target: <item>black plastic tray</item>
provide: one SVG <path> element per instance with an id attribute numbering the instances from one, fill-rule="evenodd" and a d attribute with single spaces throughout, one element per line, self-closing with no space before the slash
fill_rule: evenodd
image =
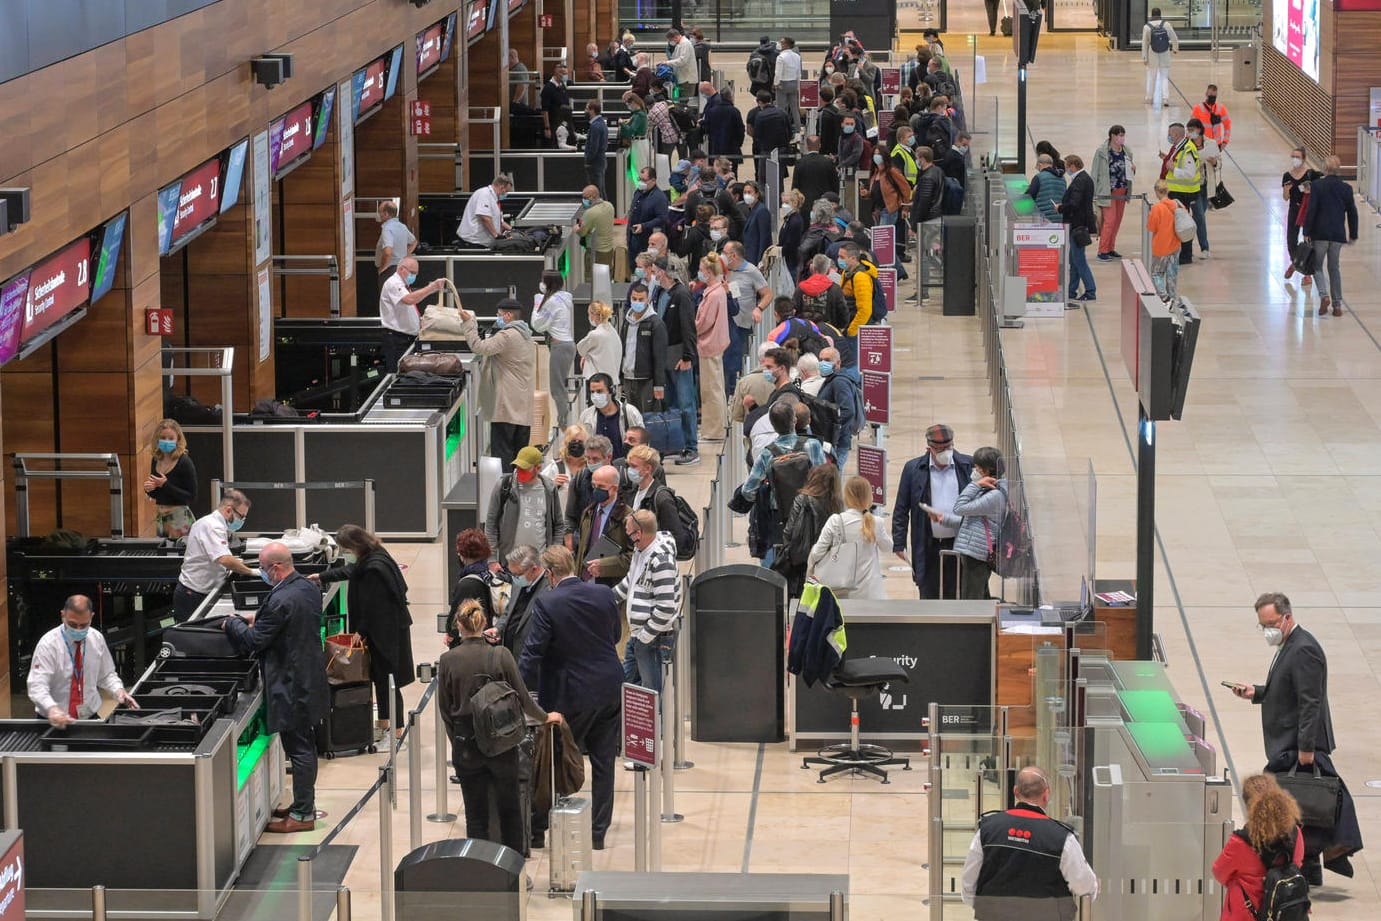
<path id="1" fill-rule="evenodd" d="M 186 676 L 219 680 L 233 680 L 237 682 L 240 690 L 248 692 L 254 690 L 259 684 L 260 672 L 257 660 L 201 657 L 181 657 L 158 660 L 152 677 L 181 679 Z"/>
<path id="2" fill-rule="evenodd" d="M 162 703 L 174 705 L 178 702 L 185 702 L 194 705 L 197 701 L 206 702 L 214 700 L 224 700 L 223 712 L 228 713 L 234 708 L 238 700 L 239 684 L 233 677 L 206 675 L 197 675 L 161 676 L 156 674 L 140 685 L 139 692 L 135 696 L 142 706 L 145 695 L 154 695 Z M 183 695 L 167 693 L 167 687 L 183 684 L 205 685 L 213 689 L 213 695 Z"/>
<path id="3" fill-rule="evenodd" d="M 393 383 L 383 395 L 381 401 L 387 408 L 416 408 L 447 409 L 458 399 L 463 389 L 463 379 L 457 379 L 453 385 L 439 384 L 411 384 L 400 382 Z"/>
<path id="4" fill-rule="evenodd" d="M 149 748 L 152 737 L 152 727 L 116 725 L 86 721 L 80 721 L 62 729 L 50 728 L 39 739 L 44 751 L 70 751 L 89 752 L 112 751 L 135 751 Z"/>

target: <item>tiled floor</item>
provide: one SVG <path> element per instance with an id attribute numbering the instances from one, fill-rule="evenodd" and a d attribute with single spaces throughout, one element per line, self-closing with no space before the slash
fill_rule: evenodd
<path id="1" fill-rule="evenodd" d="M 1184 269 L 1180 287 L 1205 318 L 1184 421 L 1159 426 L 1157 629 L 1163 636 L 1174 683 L 1186 701 L 1205 710 L 1226 765 L 1246 775 L 1264 762 L 1256 713 L 1217 685 L 1220 679 L 1250 680 L 1263 674 L 1270 654 L 1253 629 L 1252 598 L 1263 590 L 1284 590 L 1329 652 L 1339 767 L 1354 791 L 1365 834 L 1375 834 L 1381 814 L 1381 792 L 1368 789 L 1378 751 L 1366 730 L 1381 714 L 1377 667 L 1381 667 L 1381 568 L 1376 555 L 1381 518 L 1381 289 L 1375 214 L 1364 214 L 1362 242 L 1343 253 L 1349 311 L 1341 318 L 1315 318 L 1311 292 L 1282 281 L 1284 205 L 1277 190 L 1290 145 L 1262 119 L 1253 96 L 1223 90 L 1235 124 L 1225 177 L 1238 203 L 1210 216 L 1213 260 Z M 854 779 L 818 786 L 784 745 L 689 744 L 694 769 L 678 774 L 677 808 L 687 821 L 663 829 L 666 869 L 733 871 L 846 870 L 851 876 L 851 912 L 856 921 L 924 917 L 926 833 L 923 771 L 895 772 L 890 786 Z M 1003 332 L 1048 596 L 1076 594 L 1086 548 L 1088 466 L 1098 478 L 1098 576 L 1109 579 L 1134 576 L 1134 396 L 1118 353 L 1117 266 L 1094 263 L 1102 299 L 1084 309 Z M 1031 69 L 1030 135 L 1089 158 L 1111 123 L 1123 123 L 1145 178 L 1154 173 L 1156 142 L 1209 81 L 1231 86 L 1230 60 L 1182 53 L 1175 63 L 1175 103 L 1159 114 L 1142 105 L 1143 73 L 1138 57 L 1108 52 L 1096 37 L 1043 36 L 1040 66 Z M 960 449 L 971 450 L 993 439 L 978 322 L 910 307 L 896 315 L 895 421 L 888 439 L 892 483 L 932 420 L 953 424 Z M 418 658 L 431 658 L 439 647 L 430 616 L 446 599 L 440 546 L 401 545 L 393 549 L 408 568 Z M 1330 875 L 1313 913 L 1320 920 L 1377 917 L 1381 902 L 1371 850 L 1362 852 L 1353 881 Z M 358 917 L 378 916 L 378 817 L 372 804 L 340 839 L 361 848 L 347 877 Z M 332 816 L 309 840 L 318 840 L 376 776 L 380 756 L 323 762 L 318 798 Z M 988 82 L 969 98 L 982 111 L 1014 112 L 1010 41 L 984 37 L 976 47 L 986 58 Z M 631 783 L 622 775 L 608 849 L 596 855 L 597 869 L 632 869 Z M 672 469 L 673 483 L 697 507 L 705 503 L 713 465 L 708 461 L 688 474 Z M 537 896 L 528 903 L 531 918 L 569 918 L 570 904 Z M 407 851 L 406 790 L 392 832 L 394 861 Z M 432 812 L 429 716 L 424 721 L 424 812 Z M 912 597 L 906 573 L 888 572 L 889 594 Z M 1129 215 L 1120 251 L 1137 253 L 1137 218 Z M 463 826 L 424 824 L 424 840 L 463 833 Z M 530 870 L 540 889 L 547 876 L 540 851 Z M 949 36 L 952 56 L 963 37 Z"/>

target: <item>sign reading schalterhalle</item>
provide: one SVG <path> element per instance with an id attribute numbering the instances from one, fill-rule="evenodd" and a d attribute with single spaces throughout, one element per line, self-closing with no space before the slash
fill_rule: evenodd
<path id="1" fill-rule="evenodd" d="M 873 503 L 880 505 L 885 504 L 887 500 L 886 491 L 886 450 L 868 445 L 856 445 L 856 453 L 858 474 L 870 483 L 872 489 Z"/>
<path id="2" fill-rule="evenodd" d="M 29 340 L 86 302 L 90 287 L 90 238 L 83 237 L 31 271 L 25 308 L 21 342 Z"/>
<path id="3" fill-rule="evenodd" d="M 890 419 L 890 374 L 862 370 L 864 409 L 865 421 L 872 424 L 887 425 Z"/>

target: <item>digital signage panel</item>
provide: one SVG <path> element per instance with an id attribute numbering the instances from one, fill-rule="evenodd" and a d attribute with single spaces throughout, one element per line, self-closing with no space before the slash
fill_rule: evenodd
<path id="1" fill-rule="evenodd" d="M 457 29 L 458 13 L 452 12 L 446 21 L 440 59 L 443 62 L 449 58 Z"/>
<path id="2" fill-rule="evenodd" d="M 101 235 L 100 249 L 95 262 L 90 300 L 93 304 L 110 291 L 113 285 L 116 269 L 128 218 L 127 213 L 122 213 L 106 224 Z"/>
<path id="3" fill-rule="evenodd" d="M 316 108 L 316 123 L 312 149 L 314 150 L 322 146 L 325 141 L 331 126 L 331 118 L 333 113 L 336 90 L 334 85 L 323 92 L 319 98 L 319 104 Z"/>
<path id="4" fill-rule="evenodd" d="M 271 171 L 277 178 L 294 164 L 297 159 L 310 152 L 312 141 L 313 102 L 308 100 L 270 126 L 270 149 Z"/>
<path id="5" fill-rule="evenodd" d="M 27 270 L 0 286 L 0 365 L 14 359 L 19 349 L 22 324 L 30 277 L 31 273 Z"/>
<path id="6" fill-rule="evenodd" d="M 485 31 L 487 5 L 486 0 L 470 0 L 467 17 L 466 34 L 467 42 L 472 42 L 482 37 Z"/>
<path id="7" fill-rule="evenodd" d="M 89 237 L 83 237 L 35 267 L 31 272 L 25 307 L 21 342 L 27 342 L 88 301 L 90 290 L 91 242 Z"/>
<path id="8" fill-rule="evenodd" d="M 385 59 L 379 58 L 354 75 L 354 97 L 356 101 L 356 121 L 369 114 L 383 103 L 386 86 Z"/>
<path id="9" fill-rule="evenodd" d="M 177 208 L 174 219 L 170 243 L 175 246 L 203 223 L 219 214 L 221 170 L 220 157 L 216 156 L 181 179 Z"/>
<path id="10" fill-rule="evenodd" d="M 417 71 L 420 76 L 425 74 L 441 62 L 443 46 L 445 42 L 445 23 L 441 22 L 430 27 L 417 35 L 416 39 L 417 47 Z"/>
<path id="11" fill-rule="evenodd" d="M 1274 47 L 1313 80 L 1319 81 L 1320 55 L 1320 25 L 1319 0 L 1276 0 L 1273 4 L 1273 25 L 1272 34 Z"/>
<path id="12" fill-rule="evenodd" d="M 388 69 L 385 99 L 391 99 L 396 92 L 401 71 L 403 52 L 403 46 L 400 45 L 393 49 Z"/>
<path id="13" fill-rule="evenodd" d="M 160 255 L 166 255 L 170 252 L 173 229 L 179 202 L 180 182 L 176 182 L 158 192 L 158 219 L 159 249 Z"/>
<path id="14" fill-rule="evenodd" d="M 230 148 L 227 163 L 221 198 L 220 211 L 223 213 L 238 203 L 241 189 L 244 167 L 246 161 L 248 148 L 248 138 Z"/>

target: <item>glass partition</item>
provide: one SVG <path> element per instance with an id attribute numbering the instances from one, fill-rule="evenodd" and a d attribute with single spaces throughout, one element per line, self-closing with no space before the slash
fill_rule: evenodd
<path id="1" fill-rule="evenodd" d="M 699 27 L 709 42 L 749 43 L 755 46 L 763 33 L 778 39 L 786 28 L 796 41 L 821 42 L 829 40 L 829 0 L 713 0 L 696 6 L 685 4 L 682 19 L 686 28 Z M 664 45 L 663 33 L 670 27 L 672 7 L 669 0 L 619 0 L 619 20 L 647 47 L 639 50 L 650 50 Z M 805 64 L 813 73 L 823 55 L 803 56 Z M 746 75 L 740 82 L 746 84 Z"/>

